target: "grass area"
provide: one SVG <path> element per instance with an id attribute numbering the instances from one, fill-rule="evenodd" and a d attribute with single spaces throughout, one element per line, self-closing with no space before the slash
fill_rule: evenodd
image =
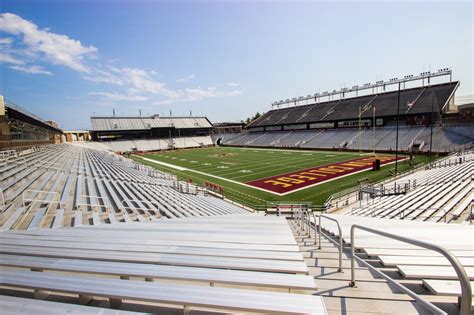
<path id="1" fill-rule="evenodd" d="M 394 165 L 385 166 L 379 171 L 365 171 L 282 196 L 275 195 L 267 192 L 216 178 L 208 175 L 217 176 L 237 182 L 243 183 L 254 180 L 322 165 L 345 161 L 360 157 L 357 152 L 311 151 L 271 149 L 240 148 L 232 147 L 209 147 L 203 148 L 169 151 L 147 154 L 143 156 L 147 158 L 186 168 L 186 170 L 178 170 L 174 168 L 145 161 L 139 156 L 131 157 L 136 161 L 175 175 L 182 180 L 192 179 L 194 183 L 201 184 L 205 182 L 211 182 L 223 186 L 225 196 L 229 198 L 248 205 L 264 205 L 268 202 L 284 201 L 299 202 L 310 202 L 315 205 L 323 204 L 329 196 L 333 194 L 356 185 L 358 180 L 366 178 L 373 182 L 381 180 L 389 176 L 389 171 Z M 415 164 L 427 162 L 428 158 L 424 156 L 415 156 Z M 409 169 L 409 164 L 405 162 L 399 162 L 399 171 L 405 171 Z"/>

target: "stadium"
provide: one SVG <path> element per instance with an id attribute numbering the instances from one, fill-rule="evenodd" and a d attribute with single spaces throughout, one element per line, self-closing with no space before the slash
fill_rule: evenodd
<path id="1" fill-rule="evenodd" d="M 90 128 L 64 129 L 52 117 L 42 117 L 44 108 L 18 104 L 22 94 L 4 92 L 0 99 L 0 314 L 416 314 L 473 314 L 474 252 L 474 192 L 474 104 L 458 94 L 464 83 L 450 67 L 406 75 L 330 90 L 271 102 L 264 112 L 245 122 L 244 115 L 236 121 L 214 121 L 212 110 L 196 115 L 167 115 L 151 112 L 144 115 L 119 114 L 110 104 L 87 111 Z M 127 70 L 125 74 L 143 76 L 143 72 Z M 133 92 L 126 97 L 142 102 Z M 180 93 L 165 90 L 173 98 Z M 195 76 L 175 80 L 181 83 Z M 59 117 L 71 115 L 65 110 Z"/>

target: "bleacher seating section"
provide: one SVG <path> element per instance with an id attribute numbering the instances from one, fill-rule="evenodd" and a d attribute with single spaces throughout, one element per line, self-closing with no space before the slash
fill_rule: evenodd
<path id="1" fill-rule="evenodd" d="M 408 188 L 399 194 L 381 194 L 375 198 L 359 201 L 359 206 L 350 205 L 348 210 L 341 210 L 342 213 L 358 216 L 412 220 L 438 222 L 466 222 L 472 220 L 471 213 L 474 202 L 473 183 L 474 153 L 467 152 L 463 154 L 455 154 L 409 174 L 390 180 L 385 181 L 379 185 L 375 186 L 379 191 L 390 189 L 391 192 L 396 191 L 395 187 Z"/>
<path id="2" fill-rule="evenodd" d="M 248 211 L 211 196 L 206 196 L 194 186 L 179 182 L 173 177 L 142 166 L 124 158 L 108 152 L 86 148 L 79 145 L 53 145 L 5 160 L 0 167 L 0 187 L 4 204 L 0 223 L 1 229 L 32 229 L 44 227 L 78 226 L 84 224 L 93 224 L 114 223 L 118 221 L 147 221 L 162 218 L 174 218 L 194 216 L 222 215 L 232 213 L 244 213 Z"/>
<path id="3" fill-rule="evenodd" d="M 257 127 L 301 123 L 333 121 L 352 119 L 357 119 L 359 116 L 359 108 L 372 109 L 375 105 L 377 113 L 377 117 L 392 116 L 397 116 L 398 91 L 390 92 L 345 99 L 287 108 L 270 110 L 259 118 L 251 123 L 249 127 Z M 430 113 L 432 101 L 434 98 L 435 111 L 440 112 L 442 108 L 456 89 L 458 82 L 448 83 L 402 90 L 400 97 L 400 113 L 418 114 L 423 113 Z M 361 117 L 364 118 L 372 118 L 372 110 L 365 110 Z"/>
<path id="4" fill-rule="evenodd" d="M 139 151 L 143 152 L 165 150 L 171 149 L 192 148 L 212 145 L 213 143 L 210 136 L 197 136 L 193 137 L 186 137 L 167 139 L 148 139 L 126 140 L 122 140 L 98 142 L 90 142 L 82 143 L 82 145 L 92 148 L 106 150 L 114 152 L 126 152 Z"/>
<path id="5" fill-rule="evenodd" d="M 371 128 L 363 128 L 360 134 L 358 128 L 353 128 L 347 129 L 340 128 L 336 129 L 323 129 L 317 130 L 295 131 L 249 132 L 238 134 L 230 134 L 218 137 L 223 138 L 222 144 L 233 146 L 287 147 L 293 147 L 315 149 L 338 149 L 340 148 L 358 150 L 360 148 L 363 150 L 371 150 L 374 148 L 373 141 L 373 133 Z M 461 146 L 474 142 L 474 136 L 472 132 L 474 129 L 473 125 L 465 124 L 467 125 L 452 127 L 448 126 L 442 127 L 437 126 L 433 128 L 433 143 L 432 150 L 438 152 L 444 152 L 457 151 Z M 431 131 L 429 127 L 417 127 L 399 126 L 399 150 L 408 150 L 413 143 L 424 144 L 420 147 L 420 151 L 427 152 L 430 147 L 430 135 Z M 376 150 L 395 150 L 396 144 L 396 126 L 384 126 L 386 127 L 376 128 L 375 137 L 375 146 Z M 214 136 L 215 139 L 219 138 Z"/>

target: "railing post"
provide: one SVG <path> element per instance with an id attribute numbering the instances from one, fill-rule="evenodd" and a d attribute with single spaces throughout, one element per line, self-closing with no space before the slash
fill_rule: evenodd
<path id="1" fill-rule="evenodd" d="M 321 215 L 319 215 L 319 249 L 321 249 L 321 217 L 325 218 L 332 221 L 336 222 L 338 228 L 339 234 L 338 250 L 339 254 L 339 263 L 338 272 L 343 272 L 342 263 L 343 243 L 343 239 L 342 230 L 339 222 L 335 219 L 327 216 Z"/>
<path id="2" fill-rule="evenodd" d="M 313 211 L 314 227 L 315 243 L 316 246 L 317 244 L 317 228 L 316 217 Z"/>
<path id="3" fill-rule="evenodd" d="M 319 249 L 323 248 L 322 247 L 321 242 L 321 233 L 322 235 L 321 230 L 321 215 L 318 216 L 319 220 L 318 228 L 319 236 L 318 234 L 319 242 Z"/>

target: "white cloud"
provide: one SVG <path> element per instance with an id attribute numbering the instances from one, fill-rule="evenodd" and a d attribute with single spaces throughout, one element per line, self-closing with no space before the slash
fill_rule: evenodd
<path id="1" fill-rule="evenodd" d="M 96 68 L 92 70 L 90 74 L 84 75 L 83 74 L 82 78 L 92 82 L 101 83 L 112 84 L 122 86 L 124 83 L 124 79 L 117 75 L 108 71 L 102 70 Z"/>
<path id="2" fill-rule="evenodd" d="M 24 61 L 15 58 L 15 57 L 8 53 L 0 53 L 0 62 L 17 65 L 23 65 L 24 63 Z"/>
<path id="3" fill-rule="evenodd" d="M 188 76 L 182 78 L 176 79 L 176 82 L 185 82 L 190 80 L 196 77 L 194 76 L 196 75 L 192 74 Z"/>
<path id="4" fill-rule="evenodd" d="M 0 38 L 0 45 L 9 45 L 13 43 L 13 39 L 11 38 Z"/>
<path id="5" fill-rule="evenodd" d="M 52 75 L 52 73 L 51 72 L 44 69 L 43 67 L 33 65 L 29 66 L 13 65 L 15 66 L 10 66 L 10 68 L 15 70 L 24 72 L 32 74 L 39 74 Z"/>
<path id="6" fill-rule="evenodd" d="M 242 90 L 223 91 L 219 91 L 214 87 L 210 87 L 205 89 L 199 88 L 189 88 L 182 91 L 180 98 L 171 99 L 167 99 L 155 102 L 153 103 L 156 105 L 167 105 L 175 103 L 186 102 L 191 102 L 201 100 L 206 98 L 227 97 L 231 97 L 238 96 L 242 94 Z"/>
<path id="7" fill-rule="evenodd" d="M 13 36 L 0 38 L 0 62 L 5 63 L 12 69 L 29 73 L 51 75 L 53 74 L 42 66 L 33 63 L 62 65 L 80 73 L 82 78 L 100 85 L 107 86 L 106 92 L 92 92 L 88 94 L 98 96 L 98 101 L 111 102 L 139 102 L 152 100 L 156 103 L 170 104 L 180 102 L 189 102 L 209 98 L 241 95 L 241 90 L 221 91 L 214 87 L 173 89 L 159 79 L 157 71 L 124 66 L 118 66 L 119 61 L 99 61 L 97 55 L 98 49 L 93 46 L 84 46 L 80 41 L 70 38 L 66 35 L 54 33 L 48 28 L 39 28 L 36 24 L 12 13 L 1 13 L 0 18 L 0 31 Z M 178 78 L 176 82 L 186 82 L 195 78 L 195 73 L 182 78 Z M 240 84 L 231 82 L 225 85 L 235 87 Z M 111 90 L 115 86 L 118 90 Z"/>
<path id="8" fill-rule="evenodd" d="M 26 20 L 19 16 L 11 13 L 2 13 L 0 16 L 0 31 L 13 35 L 22 36 L 22 44 L 26 47 L 22 48 L 25 54 L 42 58 L 55 64 L 66 66 L 76 71 L 84 73 L 88 73 L 90 70 L 84 63 L 84 59 L 93 57 L 97 50 L 94 46 L 83 46 L 80 41 L 72 39 L 67 36 L 50 32 L 49 29 L 39 29 L 37 25 L 31 22 Z"/>
<path id="9" fill-rule="evenodd" d="M 226 84 L 226 85 L 234 87 L 240 86 L 240 83 L 236 82 L 230 82 Z"/>
<path id="10" fill-rule="evenodd" d="M 88 94 L 90 95 L 94 95 L 101 96 L 102 100 L 117 101 L 130 101 L 139 102 L 148 100 L 148 97 L 143 96 L 139 95 L 123 94 L 116 93 L 100 92 L 92 92 Z"/>

